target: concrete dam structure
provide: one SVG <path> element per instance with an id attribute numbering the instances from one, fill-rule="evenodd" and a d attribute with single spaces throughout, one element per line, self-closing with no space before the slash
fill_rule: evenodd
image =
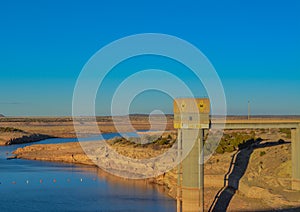
<path id="1" fill-rule="evenodd" d="M 217 128 L 230 129 L 265 129 L 282 128 L 291 129 L 292 157 L 292 189 L 300 191 L 300 121 L 298 120 L 280 119 L 282 120 L 262 119 L 228 120 L 226 122 L 218 120 L 210 120 L 210 102 L 208 98 L 182 98 L 174 100 L 174 128 L 178 130 L 178 158 L 185 158 L 178 166 L 177 197 L 177 212 L 204 211 L 204 168 L 203 163 L 204 159 L 201 153 L 204 142 L 204 130 L 208 129 L 212 126 Z"/>

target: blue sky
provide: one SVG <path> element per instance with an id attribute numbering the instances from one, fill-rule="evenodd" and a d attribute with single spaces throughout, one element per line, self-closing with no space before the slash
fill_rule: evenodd
<path id="1" fill-rule="evenodd" d="M 0 113 L 11 116 L 30 115 L 70 115 L 72 111 L 72 98 L 74 86 L 77 78 L 83 66 L 92 55 L 102 47 L 115 40 L 133 34 L 150 32 L 170 34 L 186 40 L 196 46 L 209 58 L 219 75 L 224 87 L 229 114 L 247 114 L 247 100 L 251 101 L 252 113 L 269 115 L 274 114 L 300 114 L 300 1 L 286 1 L 267 0 L 239 1 L 119 1 L 18 1 L 12 0 L 0 2 Z M 157 107 L 167 113 L 172 112 L 171 99 L 163 94 L 156 93 L 150 94 L 146 92 L 138 97 L 132 104 L 131 112 L 150 112 Z M 100 115 L 109 113 L 109 98 L 105 99 L 98 95 L 96 112 Z M 113 74 L 106 80 L 114 82 L 118 76 Z M 112 87 L 107 85 L 107 93 L 111 92 Z M 152 100 L 158 100 L 159 104 L 151 104 Z M 132 63 L 130 68 L 134 68 L 136 63 Z"/>

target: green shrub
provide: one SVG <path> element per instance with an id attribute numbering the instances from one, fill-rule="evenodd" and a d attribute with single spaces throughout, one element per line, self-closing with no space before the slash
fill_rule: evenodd
<path id="1" fill-rule="evenodd" d="M 25 132 L 23 130 L 11 127 L 0 127 L 0 132 Z"/>
<path id="2" fill-rule="evenodd" d="M 267 153 L 265 151 L 261 151 L 260 154 L 260 156 L 263 156 Z"/>
<path id="3" fill-rule="evenodd" d="M 290 140 L 291 136 L 291 130 L 286 128 L 280 128 L 279 131 L 281 133 L 286 134 L 286 138 L 289 138 Z"/>
<path id="4" fill-rule="evenodd" d="M 220 142 L 216 150 L 216 153 L 223 154 L 221 153 L 228 152 L 232 152 L 238 149 L 244 148 L 248 146 L 254 142 L 255 136 L 255 132 L 253 131 L 252 130 L 249 134 L 236 132 L 224 134 L 222 137 Z"/>
<path id="5" fill-rule="evenodd" d="M 216 153 L 221 154 L 223 154 L 225 152 L 222 146 L 220 144 L 216 149 Z"/>
<path id="6" fill-rule="evenodd" d="M 225 152 L 232 152 L 236 150 L 236 148 L 234 146 L 230 145 L 229 145 L 225 147 Z"/>

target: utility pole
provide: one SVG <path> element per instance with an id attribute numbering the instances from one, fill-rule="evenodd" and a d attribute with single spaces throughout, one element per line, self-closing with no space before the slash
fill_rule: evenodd
<path id="1" fill-rule="evenodd" d="M 248 121 L 250 118 L 250 101 L 248 99 Z"/>

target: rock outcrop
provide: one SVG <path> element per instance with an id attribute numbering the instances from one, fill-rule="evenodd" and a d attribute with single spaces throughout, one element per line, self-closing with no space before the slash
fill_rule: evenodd
<path id="1" fill-rule="evenodd" d="M 248 165 L 244 175 L 239 177 L 239 184 L 235 193 L 228 206 L 228 211 L 268 210 L 272 210 L 280 208 L 300 207 L 300 192 L 291 191 L 291 144 L 287 142 L 269 142 L 267 141 L 259 146 L 256 146 L 249 157 Z M 66 143 L 64 144 L 49 144 L 43 145 L 39 144 L 33 145 L 18 149 L 14 152 L 17 158 L 73 163 L 89 165 L 95 165 L 93 157 L 89 158 L 83 150 L 79 143 Z M 112 149 L 108 150 L 101 147 L 95 148 L 87 142 L 83 145 L 87 145 L 84 149 L 89 151 L 94 151 L 99 153 L 98 161 L 111 167 L 120 168 L 121 165 L 126 164 L 122 157 L 115 161 L 110 161 L 108 155 L 114 151 L 125 156 L 136 159 L 154 157 L 165 152 L 167 150 L 154 145 L 141 145 L 114 140 L 110 144 Z M 224 177 L 228 170 L 233 153 L 216 154 L 211 157 L 205 165 L 204 175 L 205 193 L 204 202 L 205 210 L 207 211 L 219 190 L 224 186 Z M 148 182 L 161 185 L 165 187 L 169 195 L 176 199 L 177 178 L 176 167 L 170 171 L 153 178 L 148 179 Z M 145 164 L 141 164 L 141 168 L 146 171 L 151 171 L 151 166 L 145 166 Z M 124 170 L 132 174 L 135 170 L 128 170 L 123 166 Z M 239 166 L 239 162 L 235 165 Z"/>
<path id="2" fill-rule="evenodd" d="M 28 135 L 24 135 L 20 137 L 12 138 L 5 143 L 5 145 L 9 145 L 18 144 L 28 143 L 40 141 L 46 139 L 51 138 L 51 136 L 40 134 L 32 134 Z"/>

